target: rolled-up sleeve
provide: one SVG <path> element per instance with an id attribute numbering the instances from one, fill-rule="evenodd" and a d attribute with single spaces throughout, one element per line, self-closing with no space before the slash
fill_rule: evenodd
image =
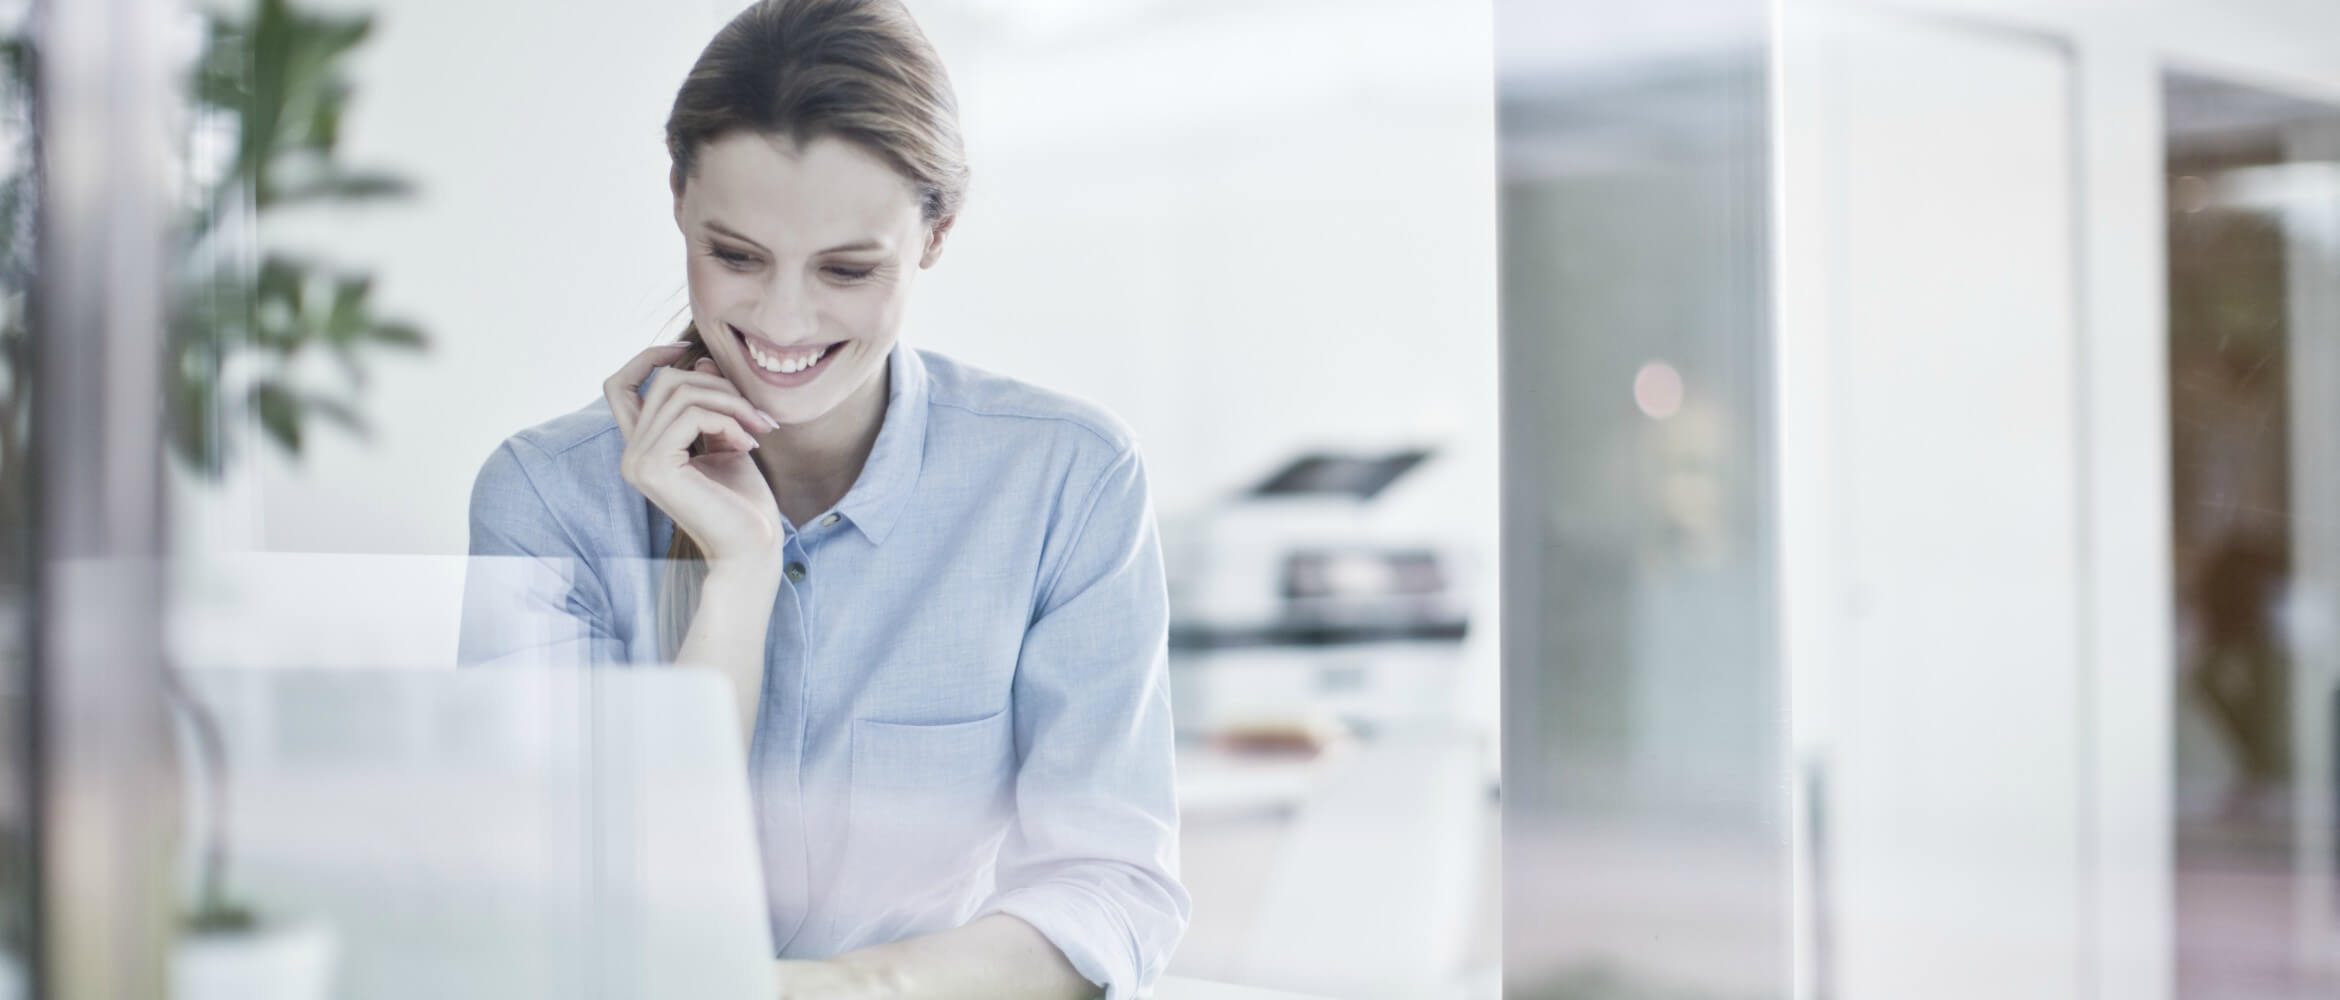
<path id="1" fill-rule="evenodd" d="M 1074 504 L 1058 568 L 1044 582 L 1036 616 L 1027 630 L 1012 687 L 1019 764 L 1014 784 L 1016 815 L 999 857 L 997 894 L 980 911 L 1008 913 L 1033 925 L 1112 1000 L 1149 993 L 1184 932 L 1192 907 L 1179 878 L 1173 732 L 1166 674 L 1167 604 L 1158 536 L 1141 460 L 1126 449 L 1101 473 L 1085 504 Z"/>
<path id="2" fill-rule="evenodd" d="M 521 452 L 527 445 L 507 440 L 483 465 L 470 496 L 470 537 L 458 651 L 459 665 L 570 666 L 624 662 L 624 644 L 609 626 L 606 592 L 598 583 L 579 543 L 564 527 L 531 476 Z"/>

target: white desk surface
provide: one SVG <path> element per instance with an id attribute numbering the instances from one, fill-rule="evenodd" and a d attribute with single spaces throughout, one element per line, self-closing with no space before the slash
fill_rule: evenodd
<path id="1" fill-rule="evenodd" d="M 1157 1000 L 1327 1000 L 1313 996 L 1176 976 L 1164 976 L 1152 995 Z"/>

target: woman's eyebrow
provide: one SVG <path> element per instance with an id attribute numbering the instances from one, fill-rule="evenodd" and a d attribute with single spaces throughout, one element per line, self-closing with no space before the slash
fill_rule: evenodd
<path id="1" fill-rule="evenodd" d="M 753 239 L 731 228 L 720 221 L 709 219 L 703 223 L 708 229 L 716 233 L 747 244 L 759 251 L 770 253 L 769 249 Z"/>
<path id="2" fill-rule="evenodd" d="M 875 237 L 866 237 L 862 239 L 829 247 L 817 252 L 823 254 L 886 250 L 888 245 L 886 241 Z M 703 223 L 709 230 L 721 235 L 747 244 L 757 250 L 770 254 L 770 250 L 755 240 L 717 220 L 709 219 Z"/>

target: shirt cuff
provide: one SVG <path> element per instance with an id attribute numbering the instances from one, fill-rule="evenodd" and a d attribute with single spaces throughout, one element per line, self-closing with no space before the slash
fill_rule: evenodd
<path id="1" fill-rule="evenodd" d="M 1035 928 L 1068 959 L 1077 972 L 1089 981 L 1104 988 L 1104 1000 L 1131 1000 L 1151 993 L 1151 982 L 1142 980 L 1122 917 L 1086 888 L 1062 882 L 1049 882 L 1017 888 L 995 897 L 979 915 L 1002 913 L 1019 918 Z"/>

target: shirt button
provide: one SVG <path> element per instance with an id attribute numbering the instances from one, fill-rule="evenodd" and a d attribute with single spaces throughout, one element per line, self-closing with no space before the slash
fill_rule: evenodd
<path id="1" fill-rule="evenodd" d="M 827 526 L 834 525 L 840 519 L 838 514 L 834 513 L 830 513 L 821 519 L 819 523 L 822 526 Z"/>
<path id="2" fill-rule="evenodd" d="M 785 575 L 791 582 L 800 582 L 806 577 L 806 567 L 801 563 L 792 562 L 785 567 Z"/>

